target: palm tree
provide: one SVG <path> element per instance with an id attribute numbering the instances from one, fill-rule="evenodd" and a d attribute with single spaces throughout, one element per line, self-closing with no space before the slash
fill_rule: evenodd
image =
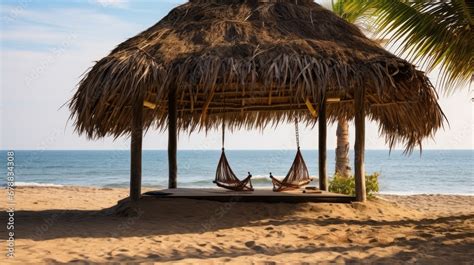
<path id="1" fill-rule="evenodd" d="M 332 2 L 332 8 L 334 12 L 349 22 L 356 23 L 363 29 L 372 33 L 378 32 L 375 37 L 379 39 L 379 43 L 398 46 L 396 53 L 410 61 L 422 65 L 428 72 L 440 67 L 440 77 L 438 82 L 443 91 L 448 94 L 456 88 L 463 87 L 474 80 L 474 1 L 466 0 L 446 0 L 442 1 L 410 0 L 337 0 Z M 339 120 L 337 131 L 336 166 L 336 173 L 346 176 L 350 174 L 348 151 L 349 151 L 348 124 L 346 120 Z"/>
<path id="2" fill-rule="evenodd" d="M 338 175 L 345 177 L 349 177 L 351 174 L 351 168 L 349 165 L 350 162 L 349 157 L 349 127 L 347 119 L 339 119 L 338 122 L 336 134 L 337 138 L 336 156 L 335 171 Z"/>
<path id="3" fill-rule="evenodd" d="M 336 159 L 335 164 L 335 173 L 339 175 L 344 177 L 348 177 L 351 175 L 351 171 L 349 155 L 349 125 L 346 119 L 341 118 L 338 121 L 336 133 L 337 140 L 337 144 L 335 154 Z M 349 22 L 354 23 L 357 19 L 363 15 L 363 13 L 351 14 L 345 11 L 344 0 L 339 0 L 335 2 L 332 0 L 332 9 L 334 13 L 335 13 Z"/>

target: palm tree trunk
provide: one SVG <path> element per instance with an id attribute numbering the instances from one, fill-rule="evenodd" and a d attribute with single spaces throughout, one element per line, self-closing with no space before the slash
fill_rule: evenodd
<path id="1" fill-rule="evenodd" d="M 349 165 L 349 126 L 347 120 L 343 119 L 339 119 L 336 134 L 337 138 L 336 159 L 336 163 L 335 172 L 342 176 L 347 177 L 351 175 L 351 168 Z"/>

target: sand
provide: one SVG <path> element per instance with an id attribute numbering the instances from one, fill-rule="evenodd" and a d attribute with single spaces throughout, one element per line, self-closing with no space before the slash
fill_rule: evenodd
<path id="1" fill-rule="evenodd" d="M 7 259 L 7 263 L 27 264 L 145 262 L 204 264 L 231 264 L 314 263 L 441 264 L 474 264 L 474 196 L 434 195 L 399 196 L 385 195 L 363 204 L 306 203 L 302 204 L 226 203 L 180 199 L 145 200 L 137 217 L 120 217 L 113 214 L 113 206 L 127 195 L 127 189 L 108 189 L 77 187 L 17 187 L 16 193 L 15 260 Z M 2 189 L 2 205 L 0 236 L 1 241 L 2 265 L 6 246 L 6 217 L 4 204 L 6 196 Z"/>

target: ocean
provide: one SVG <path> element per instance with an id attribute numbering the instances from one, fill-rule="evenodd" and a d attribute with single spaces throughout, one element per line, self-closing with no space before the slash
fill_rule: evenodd
<path id="1" fill-rule="evenodd" d="M 415 152 L 409 156 L 405 156 L 402 151 L 394 150 L 391 153 L 387 150 L 366 150 L 366 173 L 379 172 L 380 193 L 391 194 L 455 194 L 474 195 L 474 150 L 426 150 L 421 153 Z M 89 151 L 31 151 L 15 151 L 15 173 L 17 186 L 60 186 L 67 185 L 109 187 L 129 187 L 129 178 L 130 156 L 127 150 Z M 269 172 L 280 178 L 286 175 L 294 158 L 295 150 L 226 150 L 227 157 L 235 173 L 240 177 L 245 177 L 249 170 L 254 177 L 252 182 L 256 188 L 271 188 L 272 184 L 268 176 Z M 178 187 L 215 187 L 212 182 L 221 150 L 180 150 L 178 154 Z M 143 185 L 158 188 L 167 188 L 167 150 L 143 150 Z M 311 175 L 317 177 L 317 150 L 303 150 L 303 155 Z M 5 186 L 7 171 L 7 151 L 0 152 L 4 162 L 0 169 L 1 176 L 0 185 Z M 331 176 L 334 171 L 334 150 L 328 150 L 328 171 Z M 351 164 L 353 160 L 353 154 L 351 154 Z"/>

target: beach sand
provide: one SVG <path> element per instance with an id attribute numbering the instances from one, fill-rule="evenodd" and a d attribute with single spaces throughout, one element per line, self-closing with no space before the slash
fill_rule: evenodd
<path id="1" fill-rule="evenodd" d="M 18 187 L 16 191 L 15 234 L 16 263 L 27 264 L 51 263 L 160 262 L 198 264 L 244 264 L 301 263 L 361 263 L 404 264 L 408 263 L 429 264 L 472 264 L 474 260 L 474 196 L 434 195 L 399 196 L 385 195 L 363 204 L 306 203 L 302 204 L 226 203 L 180 199 L 149 200 L 142 204 L 137 217 L 119 217 L 113 214 L 113 208 L 119 200 L 127 197 L 128 189 L 119 189 L 75 187 Z M 2 256 L 6 248 L 6 220 L 5 207 L 2 202 L 0 234 Z M 5 190 L 1 191 L 2 198 L 6 198 Z"/>

